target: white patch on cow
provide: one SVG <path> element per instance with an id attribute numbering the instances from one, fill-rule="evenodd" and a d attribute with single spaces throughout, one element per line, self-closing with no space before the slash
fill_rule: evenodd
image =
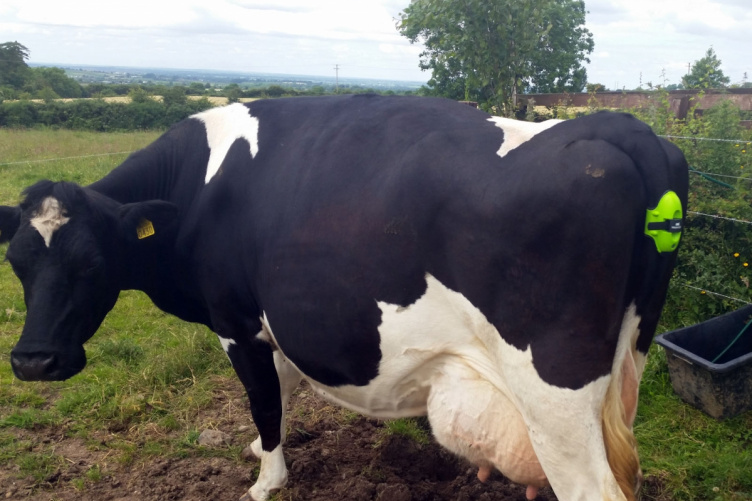
<path id="1" fill-rule="evenodd" d="M 218 172 L 232 144 L 238 139 L 242 138 L 247 140 L 250 146 L 250 157 L 255 157 L 259 149 L 258 142 L 259 120 L 251 115 L 250 111 L 244 104 L 236 103 L 220 108 L 214 108 L 194 115 L 191 117 L 203 122 L 206 129 L 207 139 L 210 150 L 210 156 L 206 171 L 205 184 L 209 183 Z"/>
<path id="2" fill-rule="evenodd" d="M 504 137 L 500 148 L 497 153 L 502 158 L 511 151 L 541 132 L 563 121 L 558 119 L 554 119 L 539 123 L 523 121 L 500 117 L 491 117 L 488 120 L 504 131 Z"/>
<path id="3" fill-rule="evenodd" d="M 254 501 L 265 501 L 274 493 L 286 485 L 288 476 L 283 454 L 282 445 L 278 445 L 272 452 L 261 451 L 261 461 L 259 475 L 257 481 L 248 491 Z"/>
<path id="4" fill-rule="evenodd" d="M 69 222 L 70 218 L 66 217 L 65 210 L 57 199 L 53 197 L 47 197 L 42 202 L 39 208 L 34 214 L 30 221 L 31 226 L 35 228 L 43 238 L 47 247 L 50 247 L 53 234 L 62 226 Z"/>
<path id="5" fill-rule="evenodd" d="M 263 329 L 257 333 L 255 337 L 260 340 L 264 341 L 268 343 L 272 343 L 271 337 L 270 336 L 268 332 L 265 328 L 261 328 Z"/>
<path id="6" fill-rule="evenodd" d="M 536 485 L 543 484 L 540 468 L 534 463 L 537 458 L 559 499 L 624 499 L 607 461 L 601 426 L 601 407 L 612 376 L 603 376 L 577 390 L 555 387 L 542 380 L 535 369 L 530 347 L 523 351 L 505 342 L 493 325 L 462 295 L 447 288 L 432 276 L 426 275 L 427 289 L 424 295 L 406 310 L 397 305 L 377 302 L 383 316 L 380 328 L 382 358 L 377 377 L 366 386 L 329 387 L 309 379 L 312 388 L 331 401 L 364 414 L 379 418 L 390 418 L 424 414 L 428 411 L 430 421 L 440 428 L 436 435 L 444 445 L 481 466 L 493 465 L 502 469 L 502 473 L 518 482 Z"/>
<path id="7" fill-rule="evenodd" d="M 230 346 L 235 345 L 237 344 L 235 340 L 230 338 L 225 338 L 221 336 L 217 335 L 220 342 L 226 354 L 229 354 L 229 350 Z"/>

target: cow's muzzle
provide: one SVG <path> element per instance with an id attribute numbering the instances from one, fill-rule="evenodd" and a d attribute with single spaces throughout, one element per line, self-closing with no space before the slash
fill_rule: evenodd
<path id="1" fill-rule="evenodd" d="M 58 358 L 55 354 L 38 352 L 34 353 L 25 353 L 11 352 L 11 364 L 13 371 L 17 378 L 23 381 L 49 381 L 62 379 L 59 365 Z"/>

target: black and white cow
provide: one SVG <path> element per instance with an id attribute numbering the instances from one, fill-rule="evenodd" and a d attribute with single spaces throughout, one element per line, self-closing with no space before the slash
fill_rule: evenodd
<path id="1" fill-rule="evenodd" d="M 73 376 L 85 367 L 84 343 L 93 335 L 123 289 L 143 289 L 160 308 L 188 321 L 204 323 L 216 333 L 249 395 L 251 412 L 261 436 L 251 445 L 261 461 L 259 478 L 244 497 L 262 501 L 288 481 L 282 450 L 285 404 L 302 377 L 327 399 L 373 417 L 389 418 L 427 414 L 437 441 L 478 466 L 481 481 L 495 468 L 514 481 L 528 485 L 528 498 L 549 482 L 560 500 L 634 499 L 639 470 L 632 425 L 645 358 L 664 300 L 686 205 L 687 165 L 678 149 L 655 136 L 646 125 L 625 114 L 601 113 L 569 121 L 534 124 L 492 117 L 464 105 L 440 99 L 342 96 L 261 101 L 212 109 L 183 121 L 89 187 L 43 181 L 27 189 L 21 206 L 0 208 L 0 239 L 10 242 L 6 255 L 24 288 L 28 319 L 10 360 L 20 380 L 60 380 Z M 668 216 L 661 203 L 668 193 L 675 199 Z M 648 209 L 659 219 L 646 228 Z M 659 245 L 657 234 L 672 243 Z"/>

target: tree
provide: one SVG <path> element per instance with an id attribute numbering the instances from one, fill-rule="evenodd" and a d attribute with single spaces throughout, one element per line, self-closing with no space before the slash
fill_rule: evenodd
<path id="1" fill-rule="evenodd" d="M 581 63 L 593 49 L 592 34 L 584 27 L 585 9 L 583 0 L 415 0 L 400 15 L 398 30 L 413 43 L 422 42 L 425 46 L 420 63 L 421 70 L 432 70 L 432 76 L 428 83 L 428 94 L 478 101 L 484 109 L 506 115 L 513 113 L 516 93 L 532 90 L 537 92 L 582 91 L 586 82 L 586 72 Z"/>
<path id="2" fill-rule="evenodd" d="M 729 84 L 730 78 L 725 76 L 720 68 L 721 61 L 717 56 L 712 47 L 710 47 L 703 58 L 695 62 L 689 74 L 682 78 L 682 82 L 685 87 L 689 89 L 723 88 Z"/>
<path id="3" fill-rule="evenodd" d="M 30 70 L 25 61 L 29 58 L 29 49 L 17 42 L 8 42 L 0 44 L 0 85 L 7 85 L 19 90 L 30 76 Z"/>
<path id="4" fill-rule="evenodd" d="M 228 98 L 228 103 L 234 103 L 238 102 L 243 95 L 242 90 L 237 83 L 231 83 L 226 86 L 223 90 L 224 95 Z"/>
<path id="5" fill-rule="evenodd" d="M 166 106 L 183 105 L 187 103 L 186 87 L 178 86 L 173 86 L 169 87 L 166 87 L 162 93 L 163 97 L 163 102 Z"/>
<path id="6" fill-rule="evenodd" d="M 144 103 L 148 102 L 152 100 L 148 93 L 140 86 L 133 86 L 128 94 L 128 96 L 131 100 L 132 103 Z"/>
<path id="7" fill-rule="evenodd" d="M 206 90 L 206 88 L 203 83 L 199 82 L 191 82 L 188 88 L 188 94 L 191 95 L 199 95 L 199 96 L 204 94 Z"/>
<path id="8" fill-rule="evenodd" d="M 80 98 L 83 93 L 82 87 L 73 79 L 67 76 L 62 68 L 52 67 L 40 67 L 31 69 L 31 75 L 23 89 L 33 93 L 39 93 L 46 89 L 50 89 L 58 96 L 64 98 Z"/>
<path id="9" fill-rule="evenodd" d="M 605 85 L 598 83 L 590 83 L 586 85 L 586 91 L 590 94 L 600 92 L 604 92 L 608 91 L 608 90 Z"/>

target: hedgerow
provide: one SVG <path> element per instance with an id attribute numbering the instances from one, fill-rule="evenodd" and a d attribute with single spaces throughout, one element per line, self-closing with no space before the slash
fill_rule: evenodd
<path id="1" fill-rule="evenodd" d="M 191 115 L 213 106 L 207 99 L 162 102 L 150 99 L 125 103 L 121 102 L 106 102 L 101 99 L 81 99 L 83 100 L 37 102 L 25 100 L 0 102 L 0 127 L 19 127 L 28 128 L 37 126 L 98 131 L 102 132 L 153 129 L 164 129 Z"/>

